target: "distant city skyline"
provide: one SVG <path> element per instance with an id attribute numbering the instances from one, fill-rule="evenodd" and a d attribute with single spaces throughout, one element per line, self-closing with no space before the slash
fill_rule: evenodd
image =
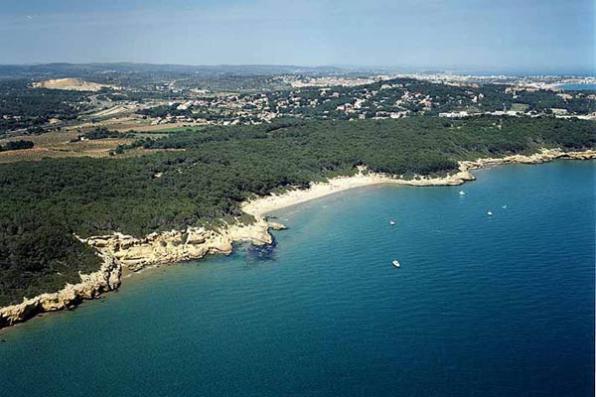
<path id="1" fill-rule="evenodd" d="M 0 64 L 132 62 L 141 63 L 199 65 L 235 65 L 254 64 L 314 66 L 325 65 L 404 68 L 412 70 L 435 69 L 467 72 L 594 73 L 595 12 L 593 0 L 559 1 L 551 0 L 503 1 L 467 0 L 444 1 L 436 0 L 313 1 L 260 0 L 246 1 L 132 0 L 124 2 L 113 0 L 55 0 L 50 2 L 38 0 L 23 1 L 5 0 L 0 7 Z"/>

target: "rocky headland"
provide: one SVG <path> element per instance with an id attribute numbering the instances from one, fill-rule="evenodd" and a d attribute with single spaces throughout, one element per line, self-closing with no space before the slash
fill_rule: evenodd
<path id="1" fill-rule="evenodd" d="M 98 271 L 87 275 L 81 274 L 81 281 L 76 284 L 67 284 L 62 290 L 52 293 L 46 293 L 30 298 L 25 298 L 21 303 L 1 308 L 0 311 L 0 328 L 11 325 L 29 319 L 40 313 L 49 312 L 73 308 L 83 300 L 96 298 L 102 293 L 117 289 L 120 285 L 121 281 L 122 267 L 118 261 L 109 256 L 103 256 L 103 263 Z"/>

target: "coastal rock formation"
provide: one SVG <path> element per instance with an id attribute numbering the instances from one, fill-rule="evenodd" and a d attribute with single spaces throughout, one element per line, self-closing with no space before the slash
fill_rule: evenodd
<path id="1" fill-rule="evenodd" d="M 21 303 L 5 307 L 0 309 L 0 328 L 9 325 L 29 319 L 39 313 L 55 311 L 74 307 L 83 300 L 96 298 L 101 293 L 119 288 L 122 269 L 120 263 L 112 257 L 108 256 L 104 256 L 104 261 L 100 269 L 96 272 L 86 275 L 81 275 L 81 282 L 76 284 L 68 284 L 60 291 L 53 293 L 45 293 L 29 299 L 25 298 Z"/>
<path id="2" fill-rule="evenodd" d="M 234 242 L 247 241 L 255 245 L 265 245 L 273 243 L 273 238 L 268 232 L 270 225 L 262 218 L 250 225 L 233 225 L 217 230 L 190 227 L 183 231 L 174 230 L 161 233 L 153 233 L 142 238 L 137 238 L 119 233 L 103 236 L 96 236 L 80 240 L 94 247 L 105 260 L 99 271 L 87 275 L 81 274 L 81 282 L 73 285 L 69 283 L 59 292 L 42 294 L 30 299 L 25 298 L 22 303 L 0 308 L 0 328 L 24 321 L 40 313 L 72 308 L 84 300 L 95 298 L 102 293 L 116 289 L 120 286 L 123 270 L 135 272 L 145 267 L 173 263 L 201 258 L 208 254 L 228 254 L 232 252 Z M 273 223 L 272 227 L 279 229 L 285 226 Z"/>
<path id="3" fill-rule="evenodd" d="M 531 155 L 514 155 L 501 158 L 494 158 L 480 159 L 473 161 L 468 161 L 460 162 L 460 171 L 466 171 L 500 165 L 511 164 L 539 164 L 559 159 L 582 160 L 596 159 L 596 150 L 588 150 L 580 152 L 565 152 L 559 149 L 543 149 L 539 152 Z"/>
<path id="4" fill-rule="evenodd" d="M 137 271 L 147 266 L 167 264 L 202 258 L 206 255 L 218 253 L 227 255 L 232 252 L 234 242 L 247 241 L 255 245 L 272 244 L 272 236 L 268 233 L 269 225 L 264 219 L 259 219 L 251 225 L 233 225 L 217 230 L 211 230 L 203 228 L 189 227 L 183 231 L 175 230 L 159 233 L 153 233 L 141 238 L 137 238 L 119 233 L 111 235 L 91 237 L 83 241 L 89 244 L 104 254 L 116 258 L 126 270 Z"/>
<path id="5" fill-rule="evenodd" d="M 269 221 L 268 224 L 270 229 L 275 230 L 286 230 L 287 228 L 286 226 L 280 223 L 274 222 Z"/>

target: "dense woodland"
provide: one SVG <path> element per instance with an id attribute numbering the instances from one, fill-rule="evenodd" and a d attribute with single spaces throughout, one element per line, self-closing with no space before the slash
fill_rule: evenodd
<path id="1" fill-rule="evenodd" d="M 115 155 L 111 159 L 67 158 L 0 165 L 0 305 L 18 301 L 24 296 L 61 288 L 65 282 L 78 280 L 78 271 L 89 271 L 99 266 L 99 259 L 72 235 L 87 236 L 118 231 L 139 236 L 152 232 L 200 224 L 215 225 L 222 221 L 249 220 L 239 209 L 239 204 L 251 195 L 263 195 L 279 189 L 308 186 L 309 182 L 341 174 L 352 174 L 357 165 L 367 165 L 371 170 L 406 176 L 448 173 L 456 169 L 458 160 L 530 152 L 542 147 L 560 147 L 569 151 L 595 147 L 594 122 L 572 119 L 564 120 L 551 117 L 531 118 L 499 118 L 487 116 L 458 120 L 430 117 L 414 117 L 396 120 L 325 121 L 309 122 L 282 121 L 268 125 L 207 128 L 202 131 L 177 133 L 158 140 L 141 140 L 133 145 L 153 149 L 183 149 L 174 151 L 150 151 L 142 157 Z"/>
<path id="2" fill-rule="evenodd" d="M 17 140 L 15 141 L 9 141 L 4 144 L 5 145 L 0 145 L 0 151 L 23 150 L 30 149 L 34 147 L 34 142 L 26 140 Z"/>
<path id="3" fill-rule="evenodd" d="M 12 80 L 0 80 L 0 136 L 6 131 L 23 128 L 27 128 L 33 133 L 37 132 L 35 128 L 45 124 L 52 118 L 57 118 L 63 120 L 75 119 L 79 113 L 87 108 L 87 94 L 75 91 L 57 90 L 30 87 L 31 81 L 22 79 Z"/>
<path id="4" fill-rule="evenodd" d="M 111 131 L 104 127 L 99 127 L 92 130 L 84 133 L 78 136 L 76 140 L 97 140 L 115 138 L 129 138 L 134 137 L 134 133 L 131 131 L 126 133 L 122 133 L 117 131 Z"/>

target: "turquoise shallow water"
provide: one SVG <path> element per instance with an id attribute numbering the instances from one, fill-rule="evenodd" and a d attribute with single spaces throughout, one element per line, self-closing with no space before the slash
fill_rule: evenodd
<path id="1" fill-rule="evenodd" d="M 276 234 L 277 246 L 268 251 L 240 247 L 231 257 L 219 257 L 148 272 L 127 280 L 121 290 L 70 312 L 46 316 L 0 333 L 0 395 L 13 396 L 513 396 L 591 396 L 594 389 L 594 162 L 559 162 L 538 166 L 515 165 L 477 172 L 478 181 L 459 187 L 413 188 L 383 186 L 358 189 L 281 211 L 276 215 L 291 228 Z M 390 265 L 395 257 L 403 264 L 399 270 Z"/>

